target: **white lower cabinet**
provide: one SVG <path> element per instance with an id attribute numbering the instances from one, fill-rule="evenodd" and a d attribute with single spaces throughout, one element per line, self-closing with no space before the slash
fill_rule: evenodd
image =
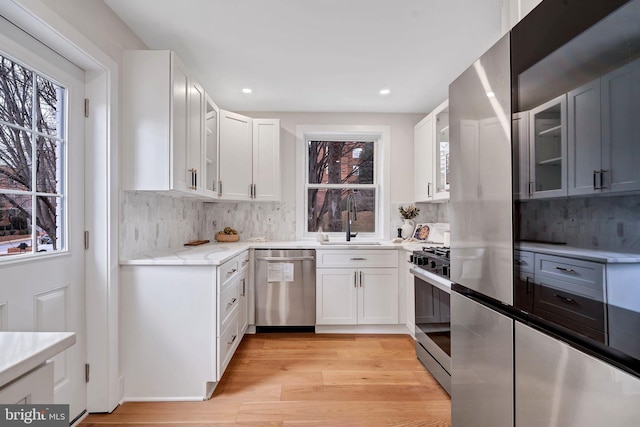
<path id="1" fill-rule="evenodd" d="M 398 324 L 398 256 L 396 250 L 364 250 L 360 251 L 340 250 L 317 250 L 316 291 L 316 325 L 367 325 Z"/>
<path id="2" fill-rule="evenodd" d="M 405 286 L 405 290 L 404 294 L 405 298 L 405 322 L 406 326 L 409 331 L 411 336 L 415 339 L 415 294 L 414 277 L 410 270 L 413 264 L 410 261 L 411 251 L 401 251 L 401 259 L 402 263 L 400 267 L 401 270 L 400 275 L 400 280 L 404 280 Z"/>
<path id="3" fill-rule="evenodd" d="M 210 397 L 239 344 L 246 329 L 247 318 L 246 299 L 240 296 L 248 273 L 248 250 L 219 266 L 203 265 L 129 265 L 121 267 L 120 308 L 120 348 L 125 349 L 120 356 L 121 368 L 124 379 L 124 401 L 201 400 Z"/>
<path id="4" fill-rule="evenodd" d="M 54 364 L 50 359 L 48 362 L 32 370 L 5 386 L 0 387 L 0 404 L 51 404 L 54 400 Z"/>

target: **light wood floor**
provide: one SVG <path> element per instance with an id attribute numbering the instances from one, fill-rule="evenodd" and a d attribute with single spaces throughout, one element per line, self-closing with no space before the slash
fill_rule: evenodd
<path id="1" fill-rule="evenodd" d="M 397 335 L 255 334 L 245 336 L 211 399 L 203 402 L 124 403 L 111 414 L 94 414 L 86 417 L 81 426 L 150 425 L 177 425 L 190 427 L 207 425 L 282 426 L 408 426 L 412 427 L 423 426 L 439 427 L 450 426 L 450 398 L 416 359 L 413 340 L 409 336 Z"/>

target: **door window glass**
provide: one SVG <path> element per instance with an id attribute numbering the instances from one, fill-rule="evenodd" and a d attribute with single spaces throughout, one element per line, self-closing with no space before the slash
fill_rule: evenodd
<path id="1" fill-rule="evenodd" d="M 66 89 L 37 72 L 22 65 L 7 57 L 0 55 L 0 260 L 7 256 L 63 250 L 64 184 L 65 143 L 64 126 Z"/>

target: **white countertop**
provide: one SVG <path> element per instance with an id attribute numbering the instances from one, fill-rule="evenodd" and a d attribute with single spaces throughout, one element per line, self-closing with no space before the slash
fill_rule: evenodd
<path id="1" fill-rule="evenodd" d="M 522 242 L 520 245 L 515 247 L 516 250 L 547 254 L 603 263 L 640 263 L 640 254 L 625 253 L 621 253 L 598 250 L 578 248 L 565 245 L 550 244 L 526 242 Z"/>
<path id="2" fill-rule="evenodd" d="M 30 371 L 67 348 L 75 344 L 76 338 L 75 333 L 71 332 L 0 332 L 0 387 L 1 387 Z"/>
<path id="3" fill-rule="evenodd" d="M 120 260 L 120 265 L 219 265 L 245 250 L 251 248 L 258 249 L 262 248 L 275 249 L 324 249 L 328 250 L 349 249 L 356 249 L 360 250 L 369 249 L 377 250 L 384 249 L 420 250 L 424 246 L 441 246 L 417 242 L 410 242 L 394 243 L 390 241 L 383 241 L 376 245 L 366 244 L 358 245 L 358 241 L 353 241 L 348 245 L 324 245 L 316 241 L 283 241 L 249 242 L 243 241 L 232 243 L 210 243 L 197 246 L 189 246 L 166 252 L 145 255 L 131 259 Z"/>

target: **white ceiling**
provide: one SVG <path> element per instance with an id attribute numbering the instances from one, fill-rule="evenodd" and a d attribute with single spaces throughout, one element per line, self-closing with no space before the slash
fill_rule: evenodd
<path id="1" fill-rule="evenodd" d="M 428 112 L 447 98 L 448 85 L 499 38 L 501 31 L 502 0 L 104 0 L 151 49 L 170 49 L 176 51 L 221 108 L 237 111 L 381 112 L 393 113 Z M 247 86 L 254 92 L 246 96 L 241 90 Z M 378 91 L 386 88 L 392 91 L 383 97 Z"/>

